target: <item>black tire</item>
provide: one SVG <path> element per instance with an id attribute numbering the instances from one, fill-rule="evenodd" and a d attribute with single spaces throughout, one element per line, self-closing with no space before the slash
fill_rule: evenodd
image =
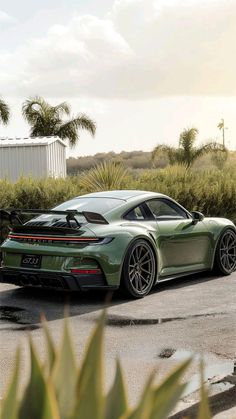
<path id="1" fill-rule="evenodd" d="M 217 273 L 225 275 L 229 275 L 236 270 L 236 232 L 231 229 L 226 229 L 222 234 L 217 245 L 215 257 L 214 269 Z"/>
<path id="2" fill-rule="evenodd" d="M 156 258 L 153 250 L 151 245 L 146 241 L 142 239 L 136 239 L 129 247 L 125 256 L 122 272 L 121 283 L 121 289 L 130 297 L 138 299 L 138 298 L 142 298 L 148 294 L 152 288 L 156 278 Z"/>

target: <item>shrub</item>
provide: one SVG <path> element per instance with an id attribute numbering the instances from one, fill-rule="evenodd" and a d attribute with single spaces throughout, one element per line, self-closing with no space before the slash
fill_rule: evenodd
<path id="1" fill-rule="evenodd" d="M 35 208 L 39 209 L 44 208 L 49 208 L 75 196 L 79 192 L 78 187 L 78 179 L 76 183 L 73 178 L 60 179 L 48 178 L 44 178 L 38 179 L 30 177 L 22 177 L 14 184 L 6 180 L 0 180 L 0 208 Z"/>
<path id="2" fill-rule="evenodd" d="M 85 190 L 90 192 L 97 191 L 120 189 L 124 188 L 127 183 L 128 179 L 128 171 L 124 168 L 122 164 L 110 161 L 112 162 L 104 162 L 98 165 L 93 169 L 84 174 L 80 182 L 81 187 Z"/>
<path id="3" fill-rule="evenodd" d="M 207 170 L 199 172 L 196 170 L 187 170 L 182 166 L 176 165 L 168 168 L 157 170 L 151 170 L 144 172 L 135 183 L 135 188 L 139 189 L 156 191 L 170 196 L 178 201 L 189 210 L 193 210 L 197 209 L 201 211 L 207 216 L 222 216 L 232 218 L 235 222 L 236 208 L 236 167 L 232 166 L 223 171 L 217 169 Z"/>
<path id="4" fill-rule="evenodd" d="M 13 377 L 6 395 L 1 404 L 1 419 L 119 419 L 163 419 L 167 418 L 178 402 L 186 387 L 182 382 L 183 376 L 191 361 L 187 360 L 179 366 L 159 385 L 154 384 L 152 375 L 147 382 L 142 395 L 137 405 L 131 408 L 129 405 L 121 365 L 117 360 L 115 379 L 112 386 L 108 393 L 104 395 L 103 346 L 104 318 L 103 314 L 92 335 L 81 366 L 77 367 L 67 321 L 65 321 L 63 336 L 60 349 L 56 348 L 45 323 L 44 330 L 48 354 L 46 364 L 41 364 L 34 348 L 33 341 L 29 341 L 31 360 L 30 377 L 21 397 L 18 392 L 18 384 L 20 372 L 18 351 Z M 203 383 L 203 374 L 202 374 L 201 397 L 198 419 L 210 419 L 210 413 Z"/>

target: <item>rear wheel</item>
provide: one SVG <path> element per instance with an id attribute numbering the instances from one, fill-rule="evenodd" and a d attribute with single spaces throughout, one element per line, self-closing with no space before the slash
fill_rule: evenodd
<path id="1" fill-rule="evenodd" d="M 124 291 L 130 296 L 136 298 L 141 298 L 149 293 L 154 283 L 156 275 L 156 261 L 154 252 L 151 246 L 147 241 L 139 239 L 133 242 L 130 246 L 126 254 L 123 267 L 121 284 Z"/>
<path id="2" fill-rule="evenodd" d="M 224 275 L 228 275 L 232 273 L 236 268 L 236 232 L 230 229 L 227 229 L 222 235 L 217 246 L 215 260 L 215 267 L 218 272 Z"/>

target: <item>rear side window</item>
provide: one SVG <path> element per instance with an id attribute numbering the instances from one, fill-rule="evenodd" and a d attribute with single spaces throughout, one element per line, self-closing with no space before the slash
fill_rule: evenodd
<path id="1" fill-rule="evenodd" d="M 137 206 L 126 214 L 124 218 L 128 220 L 144 220 L 145 218 L 143 210 L 141 206 Z"/>
<path id="2" fill-rule="evenodd" d="M 160 219 L 158 220 L 165 219 L 184 219 L 188 218 L 187 214 L 183 209 L 173 202 L 168 200 L 169 199 L 155 199 L 153 200 L 145 202 L 152 213 L 155 219 Z"/>

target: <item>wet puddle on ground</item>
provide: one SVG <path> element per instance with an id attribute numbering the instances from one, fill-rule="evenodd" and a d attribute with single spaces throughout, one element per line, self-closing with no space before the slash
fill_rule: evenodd
<path id="1" fill-rule="evenodd" d="M 214 364 L 208 359 L 207 355 L 195 354 L 189 351 L 176 349 L 172 346 L 167 348 L 163 348 L 157 357 L 167 362 L 170 360 L 179 363 L 190 358 L 196 363 L 199 364 L 199 372 L 200 370 L 200 363 L 202 359 L 204 362 L 204 381 L 209 383 L 214 393 L 216 393 L 230 389 L 236 385 L 236 362 L 229 360 L 220 360 Z M 215 312 L 211 313 L 206 313 L 194 314 L 186 316 L 176 317 L 150 318 L 135 318 L 117 315 L 108 315 L 106 322 L 106 326 L 119 327 L 146 326 L 149 325 L 160 325 L 166 323 L 191 319 L 213 317 L 228 314 L 224 312 Z M 184 397 L 188 396 L 196 391 L 200 388 L 200 373 L 198 373 L 193 375 L 191 379 L 187 385 L 184 393 Z"/>
<path id="2" fill-rule="evenodd" d="M 39 315 L 19 307 L 4 306 L 0 306 L 0 330 L 18 331 L 22 331 L 26 330 L 31 331 L 40 328 L 40 319 Z"/>
<path id="3" fill-rule="evenodd" d="M 226 314 L 228 313 L 220 312 L 214 312 L 216 313 L 211 313 L 195 314 L 186 316 L 176 317 L 151 318 L 133 318 L 124 316 L 114 315 L 108 315 L 107 319 L 106 320 L 106 325 L 111 326 L 121 327 L 134 326 L 151 325 L 155 325 L 172 322 L 175 321 L 181 321 L 191 319 L 212 317 Z"/>
<path id="4" fill-rule="evenodd" d="M 223 360 L 214 364 L 208 363 L 207 355 L 195 354 L 193 352 L 185 350 L 179 350 L 172 348 L 163 348 L 157 357 L 161 359 L 166 359 L 179 362 L 184 361 L 191 358 L 200 365 L 200 361 L 203 360 L 204 364 L 204 382 L 208 382 L 211 386 L 212 390 L 216 393 L 230 389 L 236 385 L 236 361 L 230 360 Z M 200 374 L 194 374 L 188 384 L 184 393 L 184 397 L 194 392 L 199 389 L 200 385 Z"/>
<path id="5" fill-rule="evenodd" d="M 208 365 L 205 362 L 204 371 L 204 382 L 209 383 L 211 387 L 215 394 L 216 393 L 227 390 L 235 386 L 236 384 L 235 365 L 234 361 L 225 361 L 221 363 L 212 364 Z M 184 396 L 190 394 L 199 389 L 200 385 L 200 374 L 194 374 L 187 386 L 185 391 Z"/>

